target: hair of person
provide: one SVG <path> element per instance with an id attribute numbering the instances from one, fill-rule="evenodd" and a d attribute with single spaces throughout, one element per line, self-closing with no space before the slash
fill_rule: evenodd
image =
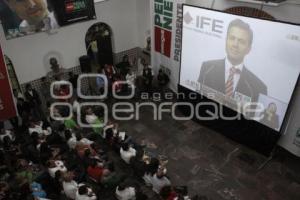
<path id="1" fill-rule="evenodd" d="M 88 157 L 88 155 L 89 157 L 91 153 L 90 148 L 89 150 L 88 148 L 84 150 L 84 156 Z"/>
<path id="2" fill-rule="evenodd" d="M 91 167 L 95 168 L 97 165 L 97 160 L 96 159 L 92 159 L 90 163 Z"/>
<path id="3" fill-rule="evenodd" d="M 62 173 L 60 170 L 57 170 L 55 173 L 55 180 L 57 180 L 61 179 Z"/>
<path id="4" fill-rule="evenodd" d="M 123 191 L 126 187 L 126 186 L 125 182 L 121 182 L 118 186 L 118 190 L 121 191 Z"/>
<path id="5" fill-rule="evenodd" d="M 39 137 L 38 133 L 34 131 L 35 132 L 32 132 L 30 137 L 31 137 L 33 144 L 36 145 L 38 144 Z"/>
<path id="6" fill-rule="evenodd" d="M 124 151 L 128 151 L 129 149 L 129 144 L 126 142 L 122 144 L 122 148 Z"/>
<path id="7" fill-rule="evenodd" d="M 81 133 L 77 132 L 75 135 L 77 141 L 79 141 L 83 138 L 82 137 Z"/>
<path id="8" fill-rule="evenodd" d="M 107 169 L 111 172 L 114 172 L 115 171 L 115 167 L 113 162 L 109 162 L 111 163 L 108 163 Z"/>
<path id="9" fill-rule="evenodd" d="M 43 142 L 42 144 L 41 142 L 40 149 L 41 154 L 42 152 L 46 152 L 50 151 L 50 149 L 47 143 L 48 142 Z"/>
<path id="10" fill-rule="evenodd" d="M 78 190 L 79 195 L 83 195 L 87 193 L 88 191 L 88 189 L 86 185 L 83 185 L 79 187 Z"/>
<path id="11" fill-rule="evenodd" d="M 167 199 L 172 191 L 172 187 L 170 186 L 164 186 L 160 191 L 159 195 L 160 193 L 160 195 L 164 200 Z"/>
<path id="12" fill-rule="evenodd" d="M 67 129 L 66 131 L 65 129 L 64 135 L 67 142 L 72 136 L 72 135 L 71 131 Z"/>
<path id="13" fill-rule="evenodd" d="M 11 140 L 9 136 L 5 136 L 3 139 L 3 145 L 6 149 L 7 148 L 11 145 Z"/>
<path id="14" fill-rule="evenodd" d="M 28 89 L 32 86 L 30 84 L 26 84 L 25 88 L 26 86 L 26 89 Z"/>
<path id="15" fill-rule="evenodd" d="M 227 37 L 230 31 L 232 29 L 230 28 L 237 27 L 246 31 L 247 31 L 249 38 L 249 43 L 251 46 L 253 39 L 253 32 L 249 25 L 250 24 L 248 24 L 243 21 L 239 19 L 234 19 L 236 20 L 231 21 L 229 25 L 228 26 L 227 33 Z"/>
<path id="16" fill-rule="evenodd" d="M 63 124 L 59 125 L 58 130 L 58 131 L 62 131 L 60 132 L 65 131 L 65 126 L 66 125 Z"/>

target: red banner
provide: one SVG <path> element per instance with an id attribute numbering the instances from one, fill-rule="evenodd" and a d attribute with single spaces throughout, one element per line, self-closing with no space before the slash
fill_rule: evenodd
<path id="1" fill-rule="evenodd" d="M 4 58 L 1 47 L 0 48 L 0 94 L 0 121 L 4 121 L 11 118 L 16 116 L 16 110 L 13 97 L 12 91 L 10 85 L 9 79 Z"/>
<path id="2" fill-rule="evenodd" d="M 170 58 L 171 50 L 171 38 L 172 34 L 171 32 L 158 27 L 155 27 L 155 51 L 160 53 Z"/>

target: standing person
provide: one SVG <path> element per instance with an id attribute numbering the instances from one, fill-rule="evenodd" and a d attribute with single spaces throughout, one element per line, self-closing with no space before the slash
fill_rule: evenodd
<path id="1" fill-rule="evenodd" d="M 62 68 L 58 62 L 58 60 L 54 57 L 53 57 L 49 59 L 49 63 L 51 67 L 51 71 L 47 73 L 48 79 L 51 80 L 66 80 L 64 76 L 63 78 L 64 73 L 66 72 L 65 68 Z"/>
<path id="2" fill-rule="evenodd" d="M 50 102 L 51 98 L 50 91 L 50 83 L 48 82 L 46 77 L 42 77 L 41 80 L 41 87 L 40 92 L 42 95 L 45 101 L 46 102 Z"/>
<path id="3" fill-rule="evenodd" d="M 165 88 L 169 82 L 169 78 L 167 74 L 162 71 L 164 70 L 160 69 L 158 75 L 157 74 L 158 85 L 161 92 L 161 96 L 164 97 L 164 94 Z"/>
<path id="4" fill-rule="evenodd" d="M 130 64 L 128 55 L 124 55 L 121 62 L 116 65 L 116 66 L 119 71 L 120 74 L 124 79 L 126 75 L 127 74 L 131 67 L 131 64 Z"/>
<path id="5" fill-rule="evenodd" d="M 153 92 L 152 91 L 152 82 L 153 78 L 152 69 L 148 66 L 150 65 L 145 64 L 144 66 L 143 73 L 143 80 L 146 92 L 149 93 Z"/>
<path id="6" fill-rule="evenodd" d="M 105 86 L 105 82 L 104 78 L 103 78 L 99 76 L 97 76 L 96 79 L 96 94 L 101 95 L 104 93 Z M 98 74 L 103 74 L 102 70 L 100 68 L 97 70 Z"/>
<path id="7" fill-rule="evenodd" d="M 93 55 L 93 59 L 96 65 L 99 65 L 99 57 L 98 59 L 99 55 L 98 48 L 98 43 L 96 39 L 94 40 L 92 40 L 89 44 L 87 48 L 87 50 L 91 50 L 91 51 Z"/>
<path id="8" fill-rule="evenodd" d="M 43 119 L 44 117 L 43 112 L 41 108 L 41 101 L 38 93 L 35 89 L 31 88 L 33 87 L 29 84 L 26 85 L 25 97 L 30 105 L 32 113 L 37 119 Z"/>
<path id="9" fill-rule="evenodd" d="M 72 84 L 73 88 L 73 93 L 75 94 L 77 94 L 77 86 L 78 74 L 74 74 L 73 72 L 69 72 L 69 82 Z M 76 96 L 78 95 L 74 95 Z"/>

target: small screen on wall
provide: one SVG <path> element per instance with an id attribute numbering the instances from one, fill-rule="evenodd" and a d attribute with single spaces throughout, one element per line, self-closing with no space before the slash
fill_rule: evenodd
<path id="1" fill-rule="evenodd" d="M 52 29 L 56 29 L 62 26 L 76 22 L 85 20 L 94 19 L 96 18 L 93 0 L 0 0 L 0 18 L 6 38 L 7 39 L 11 39 L 45 31 L 51 31 Z"/>
<path id="2" fill-rule="evenodd" d="M 52 0 L 53 5 L 57 18 L 59 25 L 61 26 L 84 20 L 95 19 L 96 17 L 94 5 L 94 1 L 92 0 Z"/>

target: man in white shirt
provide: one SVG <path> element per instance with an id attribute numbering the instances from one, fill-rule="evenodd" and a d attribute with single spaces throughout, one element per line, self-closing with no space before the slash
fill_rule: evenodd
<path id="1" fill-rule="evenodd" d="M 42 128 L 43 124 L 43 122 L 41 121 L 36 123 L 32 121 L 31 123 L 30 121 L 30 125 L 28 129 L 30 136 L 33 132 L 37 132 L 39 135 L 39 137 L 47 136 L 51 134 L 52 134 L 52 130 L 51 127 L 47 127 L 47 129 L 45 130 Z"/>
<path id="2" fill-rule="evenodd" d="M 164 175 L 163 171 L 161 171 L 159 170 L 152 178 L 152 190 L 158 194 L 159 194 L 160 191 L 163 187 L 171 185 L 171 183 L 168 178 Z"/>
<path id="3" fill-rule="evenodd" d="M 57 171 L 66 172 L 67 172 L 67 168 L 65 167 L 63 162 L 59 160 L 49 160 L 47 166 L 48 164 L 48 171 L 51 177 L 54 178 L 55 178 L 55 174 Z"/>
<path id="4" fill-rule="evenodd" d="M 122 147 L 120 149 L 120 155 L 123 160 L 128 164 L 130 164 L 130 160 L 131 158 L 136 156 L 136 150 L 134 148 L 130 147 L 128 143 L 124 143 Z"/>
<path id="5" fill-rule="evenodd" d="M 86 116 L 85 118 L 87 123 L 91 124 L 95 124 L 97 122 L 98 118 L 94 113 L 91 107 L 87 108 L 86 112 Z"/>
<path id="6" fill-rule="evenodd" d="M 87 187 L 87 186 L 83 184 L 79 184 L 79 187 L 77 193 L 76 191 L 76 195 L 75 200 L 96 200 L 97 198 L 97 197 L 90 188 Z"/>
<path id="7" fill-rule="evenodd" d="M 73 180 L 74 176 L 75 175 L 71 172 L 67 172 L 63 177 L 63 188 L 64 192 L 67 197 L 68 198 L 74 200 L 76 198 L 76 194 L 78 190 L 78 186 L 77 182 Z"/>
<path id="8" fill-rule="evenodd" d="M 118 185 L 116 189 L 116 198 L 119 200 L 135 200 L 136 198 L 136 192 L 134 187 L 125 187 L 127 186 L 123 183 L 122 183 Z"/>

